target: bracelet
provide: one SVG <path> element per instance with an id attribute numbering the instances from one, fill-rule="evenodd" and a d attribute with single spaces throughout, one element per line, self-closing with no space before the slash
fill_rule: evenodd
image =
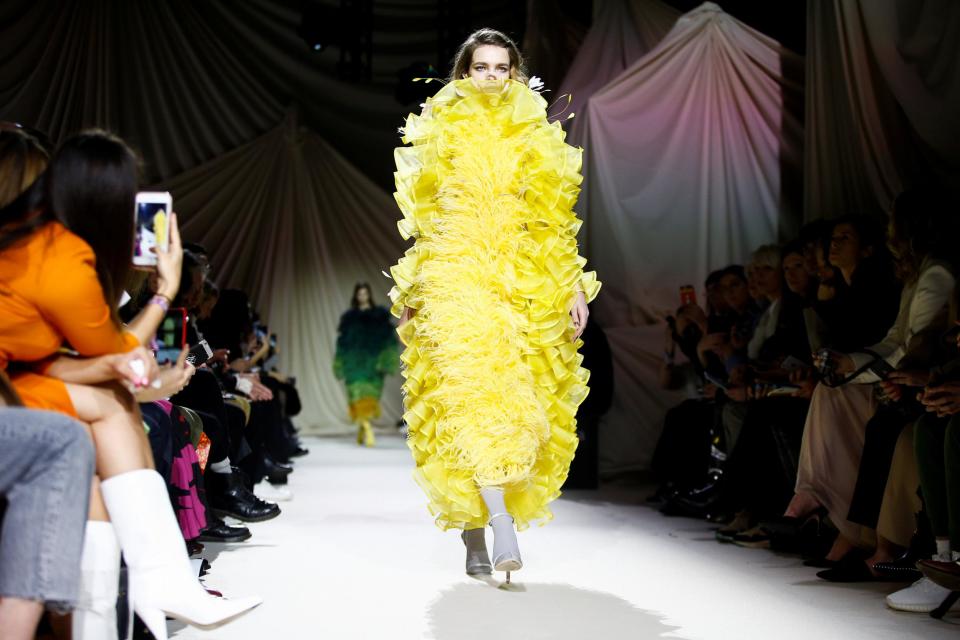
<path id="1" fill-rule="evenodd" d="M 153 295 L 148 304 L 155 304 L 160 307 L 163 313 L 165 314 L 168 312 L 170 305 L 170 300 L 161 294 Z"/>

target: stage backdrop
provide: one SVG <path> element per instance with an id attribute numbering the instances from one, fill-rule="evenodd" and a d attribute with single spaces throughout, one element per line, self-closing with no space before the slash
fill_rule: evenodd
<path id="1" fill-rule="evenodd" d="M 805 215 L 808 220 L 857 213 L 888 212 L 894 197 L 905 187 L 917 181 L 935 179 L 945 184 L 960 185 L 960 2 L 949 0 L 833 0 L 832 2 L 807 2 L 808 32 Z"/>
<path id="2" fill-rule="evenodd" d="M 375 302 L 388 306 L 387 292 L 393 283 L 380 272 L 406 248 L 395 226 L 399 217 L 394 200 L 371 182 L 319 136 L 297 125 L 293 112 L 284 122 L 259 138 L 162 184 L 174 195 L 175 208 L 183 218 L 183 235 L 210 248 L 217 282 L 222 286 L 246 289 L 272 331 L 277 332 L 284 370 L 296 376 L 304 408 L 297 424 L 312 432 L 335 432 L 349 429 L 345 391 L 331 373 L 339 315 L 348 308 L 355 282 L 366 281 L 372 286 Z M 399 375 L 391 377 L 383 395 L 384 424 L 392 424 L 400 415 Z"/>
<path id="3" fill-rule="evenodd" d="M 710 270 L 745 261 L 755 247 L 794 235 L 801 217 L 800 186 L 802 167 L 802 59 L 772 40 L 724 13 L 717 4 L 707 3 L 680 18 L 661 43 L 590 98 L 582 116 L 585 182 L 578 209 L 585 219 L 582 243 L 605 286 L 595 305 L 595 317 L 608 329 L 615 359 L 616 401 L 600 432 L 604 468 L 609 471 L 646 468 L 661 429 L 663 412 L 676 398 L 657 390 L 657 372 L 663 348 L 663 314 L 679 306 L 679 285 L 695 284 L 703 302 L 702 283 Z"/>
<path id="4" fill-rule="evenodd" d="M 659 44 L 674 25 L 680 13 L 659 0 L 606 0 L 593 3 L 593 23 L 559 89 L 548 95 L 551 102 L 559 101 L 553 112 L 558 112 L 567 104 L 563 117 L 571 113 L 576 115 L 567 127 L 569 132 L 568 141 L 575 146 L 582 142 L 584 117 L 575 117 L 582 113 L 590 97 Z M 570 104 L 565 98 L 569 94 Z"/>

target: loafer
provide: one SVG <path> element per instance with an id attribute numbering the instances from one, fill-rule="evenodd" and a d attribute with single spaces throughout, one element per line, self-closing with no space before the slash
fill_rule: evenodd
<path id="1" fill-rule="evenodd" d="M 876 563 L 874 566 L 875 571 L 894 580 L 905 582 L 915 582 L 924 576 L 917 567 L 917 559 L 909 552 L 894 561 Z"/>
<path id="2" fill-rule="evenodd" d="M 848 553 L 834 567 L 817 573 L 817 577 L 827 581 L 839 583 L 872 582 L 891 582 L 896 581 L 887 577 L 875 575 L 865 561 L 861 553 Z"/>

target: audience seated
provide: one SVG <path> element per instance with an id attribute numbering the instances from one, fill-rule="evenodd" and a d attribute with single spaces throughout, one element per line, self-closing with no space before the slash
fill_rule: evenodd
<path id="1" fill-rule="evenodd" d="M 132 212 L 137 184 L 137 158 L 122 141 L 104 132 L 90 131 L 68 138 L 50 158 L 36 140 L 19 130 L 0 131 L 0 179 L 7 201 L 0 202 L 0 278 L 4 295 L 0 297 L 0 367 L 9 372 L 12 385 L 28 408 L 54 410 L 88 425 L 96 454 L 96 479 L 89 487 L 89 518 L 83 538 L 81 592 L 72 616 L 73 638 L 117 638 L 116 595 L 120 549 L 126 561 L 134 609 L 156 638 L 166 638 L 165 613 L 193 624 L 210 625 L 233 617 L 260 603 L 258 598 L 224 600 L 208 595 L 192 572 L 164 479 L 154 469 L 154 460 L 138 404 L 158 401 L 179 391 L 192 377 L 194 368 L 182 361 L 160 368 L 148 346 L 180 284 L 182 254 L 174 215 L 171 219 L 170 251 L 159 251 L 155 282 L 157 295 L 123 326 L 116 309 L 131 265 L 134 229 Z"/>
<path id="2" fill-rule="evenodd" d="M 784 245 L 778 261 L 776 247 L 760 247 L 748 267 L 727 266 L 715 277 L 727 307 L 709 316 L 696 305 L 683 307 L 668 322 L 660 381 L 663 388 L 697 387 L 696 395 L 667 412 L 652 468 L 661 485 L 654 497 L 665 514 L 703 517 L 722 524 L 716 538 L 748 547 L 773 547 L 806 555 L 805 564 L 823 569 L 817 576 L 830 581 L 917 580 L 913 585 L 889 595 L 885 603 L 895 610 L 942 613 L 960 598 L 960 550 L 954 523 L 960 492 L 950 479 L 960 451 L 952 432 L 960 409 L 960 352 L 955 324 L 958 292 L 955 277 L 957 230 L 956 200 L 941 189 L 923 186 L 904 191 L 895 201 L 887 235 L 884 222 L 867 216 L 850 216 L 806 226 L 797 241 Z M 690 362 L 675 361 L 677 346 Z M 708 293 L 708 306 L 715 308 L 716 297 Z"/>

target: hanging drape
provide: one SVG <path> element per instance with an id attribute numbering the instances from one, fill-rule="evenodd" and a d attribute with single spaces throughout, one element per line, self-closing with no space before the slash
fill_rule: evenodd
<path id="1" fill-rule="evenodd" d="M 223 287 L 237 287 L 249 292 L 253 304 L 273 332 L 277 332 L 284 371 L 296 377 L 304 408 L 297 424 L 310 432 L 327 432 L 348 429 L 346 396 L 342 384 L 334 378 L 332 368 L 338 319 L 348 307 L 355 282 L 370 282 L 375 302 L 388 306 L 387 293 L 392 282 L 381 273 L 405 248 L 396 230 L 396 203 L 318 136 L 298 125 L 292 112 L 284 123 L 255 140 L 162 184 L 171 191 L 185 237 L 210 248 L 215 280 Z M 399 377 L 390 378 L 383 398 L 384 417 L 391 422 L 400 416 Z"/>
<path id="2" fill-rule="evenodd" d="M 392 182 L 392 149 L 396 144 L 396 129 L 407 110 L 393 100 L 392 87 L 353 85 L 335 80 L 336 52 L 313 53 L 297 33 L 301 3 L 296 0 L 122 2 L 107 0 L 76 2 L 41 0 L 0 4 L 0 119 L 20 121 L 48 133 L 55 142 L 84 127 L 106 127 L 132 143 L 143 155 L 148 179 L 168 178 L 246 143 L 281 121 L 288 106 L 297 105 L 304 123 L 309 125 L 385 188 Z M 414 43 L 409 55 L 393 55 L 398 67 L 436 47 Z M 392 52 L 405 50 L 392 44 Z"/>
<path id="3" fill-rule="evenodd" d="M 802 168 L 802 116 L 792 108 L 801 103 L 802 85 L 791 74 L 803 71 L 801 58 L 726 14 L 715 4 L 707 3 L 680 18 L 660 44 L 589 99 L 584 115 L 585 182 L 579 206 L 585 218 L 583 237 L 588 258 L 604 280 L 604 292 L 596 301 L 597 320 L 610 329 L 617 374 L 614 406 L 600 435 L 606 469 L 644 467 L 652 454 L 665 408 L 673 399 L 657 390 L 657 373 L 663 346 L 662 314 L 679 306 L 678 286 L 693 283 L 699 290 L 709 270 L 744 261 L 755 247 L 795 233 L 801 213 L 798 186 Z"/>
<path id="4" fill-rule="evenodd" d="M 569 113 L 580 114 L 591 96 L 657 45 L 670 30 L 680 15 L 678 11 L 658 0 L 605 0 L 594 4 L 593 23 L 585 38 L 558 91 L 552 94 L 551 101 L 569 94 L 570 102 L 564 117 Z M 568 141 L 574 145 L 580 144 L 583 136 L 582 119 L 576 117 L 570 122 Z M 565 104 L 567 100 L 561 100 L 556 111 Z"/>
<path id="5" fill-rule="evenodd" d="M 894 197 L 906 186 L 920 180 L 934 180 L 955 185 L 960 181 L 960 58 L 960 4 L 951 0 L 833 0 L 826 2 L 808 2 L 808 38 L 806 112 L 805 218 L 809 220 L 848 214 L 887 212 Z"/>

